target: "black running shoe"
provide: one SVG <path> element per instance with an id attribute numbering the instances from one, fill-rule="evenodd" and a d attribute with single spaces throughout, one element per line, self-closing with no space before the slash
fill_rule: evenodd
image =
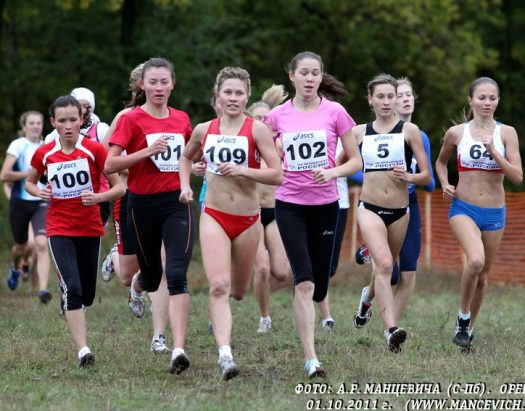
<path id="1" fill-rule="evenodd" d="M 463 320 L 458 317 L 456 322 L 456 326 L 454 334 L 452 339 L 455 344 L 461 347 L 468 347 L 470 344 L 470 340 L 471 340 L 469 335 L 468 330 L 470 323 L 470 319 Z"/>
<path id="2" fill-rule="evenodd" d="M 82 368 L 87 368 L 93 366 L 95 363 L 95 356 L 90 352 L 88 352 L 81 357 L 79 361 L 79 366 Z"/>
<path id="3" fill-rule="evenodd" d="M 402 328 L 399 328 L 395 327 L 395 329 L 390 332 L 387 339 L 387 343 L 391 352 L 397 353 L 401 352 L 401 345 L 406 339 L 407 335 L 406 331 Z"/>

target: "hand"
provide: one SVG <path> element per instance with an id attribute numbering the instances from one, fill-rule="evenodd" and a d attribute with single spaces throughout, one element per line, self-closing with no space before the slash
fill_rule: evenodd
<path id="1" fill-rule="evenodd" d="M 494 151 L 493 139 L 493 135 L 489 134 L 482 136 L 481 141 L 484 146 L 489 154 L 492 155 Z"/>
<path id="2" fill-rule="evenodd" d="M 52 192 L 50 184 L 47 184 L 44 188 L 40 190 L 39 196 L 42 200 L 46 201 L 50 201 L 52 197 Z"/>
<path id="3" fill-rule="evenodd" d="M 443 187 L 443 197 L 446 199 L 451 200 L 454 198 L 455 194 L 455 186 L 448 184 L 444 186 Z"/>
<path id="4" fill-rule="evenodd" d="M 404 168 L 400 167 L 394 167 L 392 171 L 393 171 L 394 178 L 395 178 L 400 181 L 407 182 L 409 182 L 410 175 Z"/>
<path id="5" fill-rule="evenodd" d="M 206 165 L 204 162 L 200 161 L 201 162 L 193 163 L 192 162 L 192 167 L 191 172 L 197 176 L 204 176 L 206 172 Z"/>
<path id="6" fill-rule="evenodd" d="M 188 187 L 186 188 L 181 188 L 181 193 L 179 197 L 179 201 L 183 204 L 187 204 L 193 201 L 193 190 L 192 192 L 191 188 Z"/>
<path id="7" fill-rule="evenodd" d="M 231 163 L 227 162 L 229 163 L 223 163 L 219 164 L 217 168 L 220 173 L 224 176 L 242 176 L 243 174 L 243 169 L 244 167 L 239 166 L 235 164 Z"/>
<path id="8" fill-rule="evenodd" d="M 163 138 L 160 138 L 155 141 L 147 148 L 149 156 L 153 156 L 157 154 L 166 152 L 168 144 L 167 145 L 167 140 Z"/>
<path id="9" fill-rule="evenodd" d="M 82 204 L 85 206 L 92 206 L 98 203 L 98 194 L 91 191 L 85 190 L 83 190 L 80 196 L 82 200 Z"/>
<path id="10" fill-rule="evenodd" d="M 323 184 L 327 183 L 334 178 L 333 169 L 324 169 L 320 168 L 322 169 L 316 169 L 312 170 L 312 174 L 314 179 L 317 184 Z"/>

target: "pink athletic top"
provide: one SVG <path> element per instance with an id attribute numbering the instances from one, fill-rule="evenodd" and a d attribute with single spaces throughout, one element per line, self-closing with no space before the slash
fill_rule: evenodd
<path id="1" fill-rule="evenodd" d="M 282 143 L 284 154 L 283 161 L 284 181 L 275 191 L 276 199 L 287 202 L 304 205 L 319 205 L 332 203 L 339 199 L 336 183 L 336 178 L 325 184 L 318 185 L 313 179 L 312 170 L 319 168 L 335 168 L 336 149 L 338 138 L 348 132 L 356 123 L 339 103 L 322 98 L 319 107 L 313 112 L 305 113 L 295 110 L 291 99 L 270 111 L 264 120 Z"/>

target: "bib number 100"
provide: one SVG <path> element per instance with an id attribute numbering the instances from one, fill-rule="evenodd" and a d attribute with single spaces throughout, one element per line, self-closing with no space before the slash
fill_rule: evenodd
<path id="1" fill-rule="evenodd" d="M 77 185 L 81 185 L 80 186 L 88 184 L 89 180 L 89 176 L 88 172 L 82 170 L 75 173 L 68 172 L 63 174 L 59 175 L 60 174 L 56 174 L 49 180 L 54 182 L 59 190 L 64 187 L 67 188 L 72 188 Z"/>

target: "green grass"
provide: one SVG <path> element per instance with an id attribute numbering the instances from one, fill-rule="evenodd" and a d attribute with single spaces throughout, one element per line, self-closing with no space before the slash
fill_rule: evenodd
<path id="1" fill-rule="evenodd" d="M 358 398 L 388 402 L 391 409 L 402 409 L 408 397 L 439 398 L 434 395 L 348 395 L 295 394 L 297 384 L 310 382 L 304 376 L 302 355 L 292 316 L 292 292 L 286 289 L 274 293 L 271 304 L 274 329 L 267 335 L 257 335 L 258 315 L 256 303 L 250 292 L 242 302 L 231 301 L 234 323 L 232 346 L 242 374 L 228 383 L 220 382 L 215 341 L 207 332 L 207 291 L 201 265 L 193 263 L 190 276 L 192 295 L 189 331 L 186 350 L 192 361 L 191 369 L 177 377 L 168 373 L 169 357 L 156 357 L 149 350 L 152 328 L 150 310 L 143 319 L 133 319 L 126 305 L 127 292 L 116 279 L 109 283 L 99 282 L 95 304 L 87 312 L 89 344 L 96 356 L 97 363 L 92 369 L 82 370 L 77 367 L 76 350 L 63 318 L 58 315 L 58 296 L 56 292 L 50 305 L 42 307 L 28 291 L 28 284 L 23 282 L 15 293 L 8 290 L 3 278 L 0 287 L 0 410 L 119 410 L 142 409 L 167 410 L 305 410 L 309 399 L 341 399 L 345 401 Z M 419 274 L 417 287 L 402 324 L 410 333 L 403 352 L 397 355 L 389 352 L 383 339 L 381 322 L 376 307 L 370 324 L 362 330 L 355 329 L 351 323 L 361 289 L 367 278 L 363 268 L 349 265 L 341 268 L 331 292 L 331 305 L 336 327 L 330 334 L 316 329 L 316 345 L 319 357 L 328 371 L 328 378 L 316 382 L 327 382 L 335 391 L 343 383 L 357 383 L 363 391 L 366 383 L 391 382 L 440 382 L 444 398 L 451 382 L 485 382 L 493 398 L 503 382 L 523 381 L 524 339 L 522 289 L 509 286 L 490 286 L 476 329 L 476 354 L 463 355 L 450 341 L 458 305 L 458 279 L 427 271 Z M 464 395 L 457 398 L 479 398 L 472 395 Z"/>

